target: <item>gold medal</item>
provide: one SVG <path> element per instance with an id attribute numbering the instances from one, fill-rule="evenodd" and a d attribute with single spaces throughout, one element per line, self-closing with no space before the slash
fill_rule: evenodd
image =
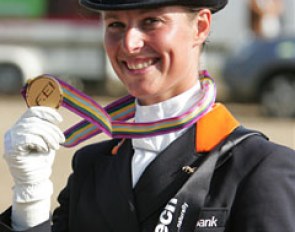
<path id="1" fill-rule="evenodd" d="M 45 106 L 54 108 L 58 109 L 60 106 L 62 102 L 63 98 L 63 91 L 58 81 L 52 77 L 48 75 L 42 75 L 37 77 L 28 83 L 27 89 L 26 96 L 27 105 L 30 107 L 35 106 Z"/>

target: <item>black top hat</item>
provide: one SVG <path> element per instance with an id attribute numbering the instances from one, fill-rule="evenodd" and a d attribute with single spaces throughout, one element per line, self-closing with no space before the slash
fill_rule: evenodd
<path id="1" fill-rule="evenodd" d="M 151 8 L 165 6 L 171 6 L 176 5 L 192 7 L 197 8 L 209 8 L 214 13 L 220 10 L 226 6 L 228 0 L 80 0 L 80 4 L 89 9 L 97 11 L 102 10 L 119 10 L 138 9 Z"/>

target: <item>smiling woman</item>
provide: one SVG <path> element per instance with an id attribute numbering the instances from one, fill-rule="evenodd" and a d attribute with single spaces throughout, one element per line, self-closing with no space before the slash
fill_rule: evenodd
<path id="1" fill-rule="evenodd" d="M 186 8 L 172 6 L 160 8 L 156 11 L 144 10 L 122 11 L 111 11 L 103 12 L 103 17 L 105 24 L 105 47 L 113 67 L 118 76 L 127 88 L 129 93 L 138 98 L 139 102 L 143 105 L 157 103 L 178 95 L 197 84 L 198 65 L 196 62 L 199 58 L 200 48 L 208 35 L 210 27 L 211 15 L 210 11 L 205 9 L 201 10 L 197 13 L 194 21 L 189 20 Z M 183 59 L 182 54 L 186 54 L 187 59 Z"/>
<path id="2" fill-rule="evenodd" d="M 106 132 L 112 139 L 86 146 L 75 153 L 73 161 L 73 171 L 66 186 L 58 198 L 60 205 L 53 213 L 52 222 L 49 216 L 50 199 L 53 189 L 50 177 L 55 152 L 64 141 L 64 136 L 56 124 L 61 121 L 61 115 L 51 107 L 30 107 L 5 136 L 5 157 L 15 184 L 12 207 L 0 216 L 0 231 L 55 232 L 107 231 L 122 232 L 158 232 L 163 231 L 182 232 L 195 231 L 242 232 L 265 231 L 269 232 L 295 231 L 295 151 L 270 142 L 261 133 L 243 128 L 223 104 L 215 103 L 216 89 L 214 82 L 207 72 L 199 68 L 200 54 L 211 28 L 212 14 L 224 8 L 228 0 L 101 0 L 80 0 L 81 4 L 94 11 L 101 11 L 104 27 L 104 45 L 114 70 L 130 94 L 108 105 L 103 113 L 109 122 L 108 127 L 116 133 Z M 86 118 L 83 123 L 95 128 L 101 118 L 91 121 Z M 85 104 L 91 106 L 95 102 L 81 94 L 88 100 Z M 83 139 L 84 133 L 78 135 Z"/>

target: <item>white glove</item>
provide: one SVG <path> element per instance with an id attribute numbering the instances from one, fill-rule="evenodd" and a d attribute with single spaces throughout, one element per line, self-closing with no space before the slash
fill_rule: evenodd
<path id="1" fill-rule="evenodd" d="M 62 121 L 60 114 L 53 108 L 37 106 L 29 108 L 10 130 L 5 133 L 5 148 L 4 157 L 9 167 L 10 171 L 15 183 L 14 190 L 14 198 L 12 216 L 13 225 L 18 229 L 25 229 L 46 220 L 45 216 L 49 217 L 50 200 L 53 190 L 52 182 L 49 180 L 52 170 L 52 166 L 54 159 L 56 150 L 59 149 L 59 144 L 65 141 L 63 133 L 56 125 Z M 39 215 L 44 218 L 35 218 Z M 45 210 L 43 205 L 46 205 Z"/>
<path id="2" fill-rule="evenodd" d="M 25 202 L 42 199 L 43 194 L 47 195 L 52 193 L 48 189 L 40 188 L 44 185 L 48 185 L 48 181 L 51 174 L 51 167 L 54 161 L 55 151 L 59 148 L 59 144 L 64 142 L 64 136 L 61 130 L 55 124 L 62 122 L 62 118 L 56 110 L 48 107 L 30 107 L 17 122 L 5 135 L 5 152 L 4 157 L 6 160 L 15 183 L 15 187 L 14 191 L 17 202 Z M 39 193 L 35 191 L 40 191 Z"/>

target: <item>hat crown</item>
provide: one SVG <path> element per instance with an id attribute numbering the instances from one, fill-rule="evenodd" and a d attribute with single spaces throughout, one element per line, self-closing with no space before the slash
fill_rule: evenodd
<path id="1" fill-rule="evenodd" d="M 197 7 L 195 8 L 201 7 L 210 8 L 212 11 L 214 13 L 224 8 L 229 0 L 80 0 L 80 4 L 85 7 L 91 10 L 97 11 L 102 10 L 122 10 L 135 9 L 154 8 L 156 7 L 177 5 L 182 6 Z"/>

